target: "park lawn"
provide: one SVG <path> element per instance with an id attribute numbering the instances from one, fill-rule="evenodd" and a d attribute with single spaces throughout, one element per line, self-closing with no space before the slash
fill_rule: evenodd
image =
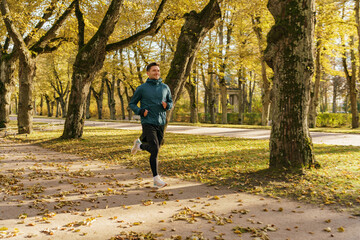
<path id="1" fill-rule="evenodd" d="M 269 154 L 268 140 L 257 140 L 223 137 L 217 137 L 166 133 L 165 143 L 160 152 L 160 173 L 166 176 L 175 176 L 188 180 L 194 180 L 213 185 L 224 185 L 240 191 L 266 195 L 274 197 L 282 197 L 323 205 L 330 205 L 340 208 L 348 208 L 356 214 L 360 214 L 360 147 L 346 146 L 314 145 L 316 159 L 321 165 L 321 169 L 307 169 L 304 174 L 292 174 L 281 171 L 272 171 L 268 170 Z M 59 140 L 62 131 L 54 131 L 36 132 L 27 136 L 17 136 L 19 140 L 37 143 L 44 147 L 62 152 L 82 155 L 96 160 L 109 162 L 115 164 L 124 164 L 130 167 L 135 167 L 144 172 L 149 172 L 148 159 L 149 153 L 141 152 L 134 156 L 129 153 L 133 140 L 139 136 L 140 131 L 121 130 L 87 127 L 84 131 L 83 139 L 73 140 Z"/>

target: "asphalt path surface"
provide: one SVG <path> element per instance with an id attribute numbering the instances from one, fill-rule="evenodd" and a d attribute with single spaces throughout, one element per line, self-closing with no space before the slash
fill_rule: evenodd
<path id="1" fill-rule="evenodd" d="M 270 135 L 270 130 L 262 129 L 248 129 L 230 128 L 208 127 L 185 126 L 183 125 L 168 125 L 167 132 L 175 133 L 201 135 L 218 136 L 257 139 L 269 139 Z M 311 132 L 311 136 L 314 143 L 318 144 L 337 145 L 345 145 L 360 146 L 360 134 L 351 134 L 333 133 L 315 132 Z M 127 122 L 114 121 L 110 122 L 104 121 L 88 121 L 84 121 L 86 126 L 103 127 L 118 129 L 135 130 L 141 130 L 141 125 L 136 122 L 131 123 Z M 34 122 L 48 123 L 55 125 L 59 125 L 59 127 L 63 127 L 64 119 L 36 118 L 34 118 Z M 16 120 L 16 117 L 11 117 L 12 120 Z"/>

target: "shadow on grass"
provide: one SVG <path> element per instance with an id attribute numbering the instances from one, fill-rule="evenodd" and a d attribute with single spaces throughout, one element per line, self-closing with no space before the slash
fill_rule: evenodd
<path id="1" fill-rule="evenodd" d="M 327 197 L 334 199 L 338 197 L 343 198 L 337 202 L 341 204 L 351 200 L 358 205 L 355 194 L 348 191 L 341 195 L 328 184 L 333 181 L 331 174 L 326 176 L 311 170 L 305 175 L 277 170 L 268 169 L 269 159 L 268 141 L 260 140 L 205 136 L 167 133 L 165 146 L 161 147 L 159 160 L 160 174 L 171 176 L 177 176 L 189 180 L 194 180 L 213 185 L 225 185 L 242 191 L 257 192 L 292 198 L 297 198 L 305 196 L 305 200 L 315 200 L 319 203 L 328 201 Z M 143 151 L 134 156 L 130 155 L 130 149 L 135 138 L 139 137 L 141 131 L 114 130 L 106 131 L 100 128 L 87 129 L 83 139 L 70 140 L 54 139 L 41 141 L 41 144 L 56 151 L 79 154 L 90 158 L 106 161 L 110 160 L 117 164 L 123 164 L 149 172 L 149 154 Z M 336 160 L 351 153 L 360 153 L 360 148 L 351 146 L 338 146 L 314 145 L 315 155 L 324 156 L 326 161 L 335 161 L 335 159 L 328 159 L 325 155 L 336 155 Z M 348 183 L 337 187 L 346 190 Z M 326 170 L 331 173 L 331 168 Z M 318 193 L 312 195 L 312 191 Z M 352 181 L 350 178 L 347 182 Z"/>

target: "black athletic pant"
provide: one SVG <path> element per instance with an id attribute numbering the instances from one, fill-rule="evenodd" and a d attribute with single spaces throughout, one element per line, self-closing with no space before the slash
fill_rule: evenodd
<path id="1" fill-rule="evenodd" d="M 154 178 L 158 174 L 157 170 L 158 166 L 158 160 L 157 162 L 158 157 L 159 149 L 163 139 L 164 133 L 164 125 L 163 125 L 142 124 L 142 141 L 145 141 L 141 144 L 140 148 L 147 151 L 151 154 L 150 157 L 150 162 L 151 170 L 153 174 Z"/>

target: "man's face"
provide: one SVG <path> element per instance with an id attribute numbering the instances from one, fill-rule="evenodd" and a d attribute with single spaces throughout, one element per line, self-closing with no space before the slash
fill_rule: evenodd
<path id="1" fill-rule="evenodd" d="M 153 79 L 158 80 L 160 77 L 160 70 L 159 66 L 152 66 L 149 70 L 148 72 L 147 70 L 147 74 L 150 79 Z"/>

